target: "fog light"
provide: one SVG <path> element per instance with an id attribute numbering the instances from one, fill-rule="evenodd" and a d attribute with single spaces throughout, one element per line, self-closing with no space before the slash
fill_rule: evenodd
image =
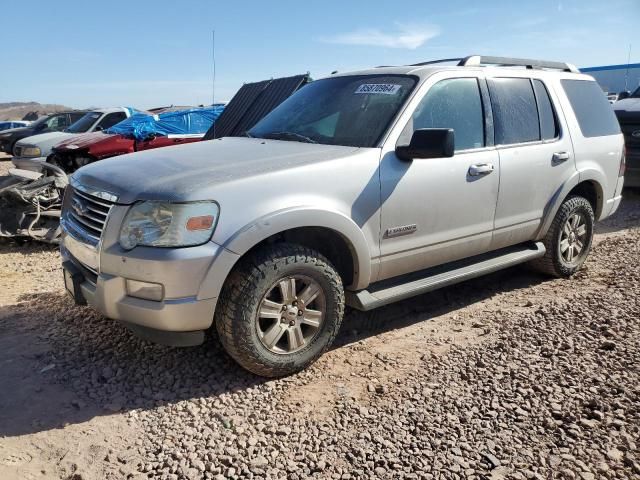
<path id="1" fill-rule="evenodd" d="M 128 296 L 143 299 L 157 301 L 161 301 L 164 296 L 164 290 L 163 285 L 155 283 L 146 282 L 128 279 L 126 279 L 126 291 Z"/>

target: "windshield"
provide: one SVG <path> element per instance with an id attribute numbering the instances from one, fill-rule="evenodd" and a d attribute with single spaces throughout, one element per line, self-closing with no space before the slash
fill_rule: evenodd
<path id="1" fill-rule="evenodd" d="M 87 132 L 96 121 L 100 118 L 101 114 L 100 112 L 88 112 L 78 120 L 67 128 L 64 132 L 73 133 L 82 133 Z"/>
<path id="2" fill-rule="evenodd" d="M 630 96 L 630 98 L 640 98 L 640 87 L 638 87 Z"/>
<path id="3" fill-rule="evenodd" d="M 266 116 L 248 132 L 246 136 L 290 141 L 359 147 L 375 147 L 381 136 L 388 127 L 416 83 L 416 79 L 410 76 L 396 75 L 367 75 L 338 77 L 319 80 L 306 85 Z"/>

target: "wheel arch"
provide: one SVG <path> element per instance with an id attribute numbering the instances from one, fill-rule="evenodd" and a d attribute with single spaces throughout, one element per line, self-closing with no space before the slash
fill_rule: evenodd
<path id="1" fill-rule="evenodd" d="M 577 172 L 566 182 L 560 187 L 547 206 L 541 227 L 535 240 L 540 240 L 545 236 L 551 225 L 556 214 L 560 207 L 567 198 L 572 195 L 579 195 L 585 197 L 589 202 L 593 208 L 595 220 L 599 220 L 603 214 L 603 207 L 605 203 L 603 183 L 600 172 L 594 171 L 589 172 Z"/>
<path id="2" fill-rule="evenodd" d="M 221 245 L 226 253 L 221 254 L 213 263 L 206 276 L 199 297 L 217 297 L 228 275 L 239 260 L 262 246 L 279 242 L 290 242 L 316 249 L 332 262 L 341 276 L 346 287 L 357 289 L 365 288 L 371 280 L 371 256 L 365 235 L 355 222 L 343 214 L 314 208 L 302 208 L 293 210 L 288 209 L 273 213 L 253 222 L 238 230 Z"/>

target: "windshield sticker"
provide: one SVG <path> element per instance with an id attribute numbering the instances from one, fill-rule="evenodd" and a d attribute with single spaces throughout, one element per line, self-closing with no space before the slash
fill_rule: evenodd
<path id="1" fill-rule="evenodd" d="M 397 94 L 400 89 L 403 85 L 393 84 L 362 84 L 356 89 L 355 94 L 376 94 L 393 95 Z"/>

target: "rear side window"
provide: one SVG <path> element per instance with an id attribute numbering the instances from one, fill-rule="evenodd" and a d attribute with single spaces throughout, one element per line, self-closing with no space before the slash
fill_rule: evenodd
<path id="1" fill-rule="evenodd" d="M 113 126 L 127 118 L 125 112 L 115 112 L 106 115 L 100 122 L 99 125 L 103 130 L 105 130 Z"/>
<path id="2" fill-rule="evenodd" d="M 556 118 L 548 92 L 546 88 L 541 80 L 534 79 L 533 83 L 538 107 L 538 111 L 540 119 L 540 125 L 541 135 L 543 140 L 548 140 L 556 138 L 559 134 L 559 131 Z"/>
<path id="3" fill-rule="evenodd" d="M 495 139 L 497 145 L 504 145 L 531 142 L 540 140 L 540 128 L 536 100 L 530 80 L 522 78 L 494 78 L 488 80 L 488 83 L 494 115 Z"/>
<path id="4" fill-rule="evenodd" d="M 578 121 L 581 132 L 584 137 L 592 137 L 612 135 L 620 133 L 620 129 L 619 124 L 612 108 L 600 86 L 595 81 L 581 80 L 573 80 L 563 79 L 561 83 L 566 93 L 570 103 Z"/>
<path id="5" fill-rule="evenodd" d="M 429 128 L 450 128 L 454 129 L 455 147 L 456 151 L 478 148 L 484 147 L 484 114 L 477 78 L 457 78 L 443 80 L 433 85 L 421 101 L 408 124 L 405 128 L 400 138 L 400 143 L 408 143 L 414 131 L 418 129 Z"/>

